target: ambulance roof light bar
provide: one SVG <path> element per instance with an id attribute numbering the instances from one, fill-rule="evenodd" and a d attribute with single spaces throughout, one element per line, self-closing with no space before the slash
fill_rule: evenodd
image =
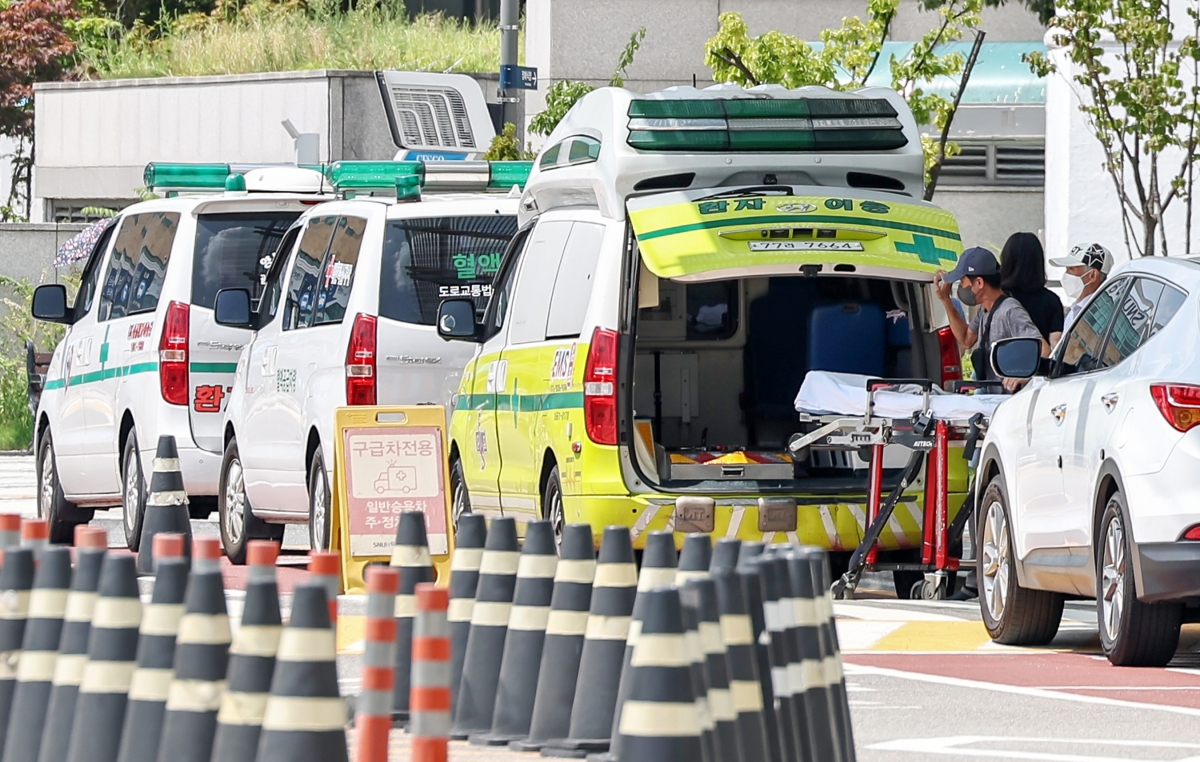
<path id="1" fill-rule="evenodd" d="M 416 177 L 421 189 L 428 191 L 451 192 L 474 192 L 511 189 L 514 185 L 524 187 L 532 168 L 532 162 L 504 161 L 459 161 L 431 162 L 409 161 L 340 161 L 330 166 L 327 177 L 339 193 L 362 191 L 395 191 L 402 178 Z M 404 181 L 404 188 L 411 188 L 411 181 Z"/>
<path id="2" fill-rule="evenodd" d="M 234 176 L 243 176 L 256 170 L 295 170 L 300 169 L 323 174 L 323 167 L 314 165 L 273 164 L 241 163 L 163 163 L 153 162 L 146 165 L 143 175 L 144 186 L 149 190 L 186 191 L 228 191 L 228 182 Z M 235 180 L 232 185 L 237 186 L 239 182 Z M 244 187 L 244 178 L 241 183 Z"/>

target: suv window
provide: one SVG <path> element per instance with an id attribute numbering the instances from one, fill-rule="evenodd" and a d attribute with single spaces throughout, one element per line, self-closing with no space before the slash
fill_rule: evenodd
<path id="1" fill-rule="evenodd" d="M 90 311 L 101 275 L 104 269 L 103 255 L 117 227 L 113 222 L 104 231 L 96 241 L 90 254 L 80 280 L 80 287 L 73 304 L 73 314 L 75 322 L 79 320 Z"/>
<path id="2" fill-rule="evenodd" d="M 550 301 L 555 281 L 568 237 L 574 223 L 567 221 L 539 222 L 530 237 L 530 242 L 525 251 L 520 273 L 510 305 L 511 321 L 509 329 L 509 342 L 513 344 L 531 343 L 545 340 Z"/>
<path id="3" fill-rule="evenodd" d="M 180 213 L 151 212 L 127 215 L 122 222 L 113 247 L 110 262 L 101 297 L 100 320 L 114 319 L 142 312 L 153 311 L 157 306 L 180 217 Z"/>
<path id="4" fill-rule="evenodd" d="M 322 270 L 321 284 L 318 294 L 313 325 L 340 323 L 346 312 L 366 222 L 365 218 L 343 217 L 339 219 Z"/>
<path id="5" fill-rule="evenodd" d="M 1182 306 L 1187 296 L 1184 292 L 1169 285 L 1165 285 L 1164 290 L 1159 300 L 1151 326 L 1149 336 L 1151 337 L 1158 333 L 1174 316 Z"/>
<path id="6" fill-rule="evenodd" d="M 380 281 L 379 311 L 380 317 L 420 325 L 434 325 L 441 299 L 471 297 L 478 311 L 492 294 L 492 282 L 499 268 L 504 251 L 518 228 L 515 215 L 484 216 L 394 220 L 386 225 Z"/>
<path id="7" fill-rule="evenodd" d="M 1136 278 L 1121 303 L 1121 307 L 1114 320 L 1107 343 L 1101 356 L 1097 367 L 1105 368 L 1114 366 L 1129 356 L 1149 338 L 1152 325 L 1152 317 L 1164 287 L 1159 281 L 1143 278 Z"/>
<path id="8" fill-rule="evenodd" d="M 295 257 L 285 305 L 283 331 L 308 326 L 315 305 L 318 276 L 337 222 L 337 216 L 312 218 L 301 238 L 301 243 Z"/>
<path id="9" fill-rule="evenodd" d="M 262 293 L 259 297 L 255 309 L 259 316 L 257 328 L 261 328 L 268 324 L 276 315 L 282 293 L 282 285 L 288 257 L 295 244 L 301 229 L 296 226 L 286 233 L 275 252 L 269 256 L 271 264 L 267 272 L 263 274 Z"/>
<path id="10" fill-rule="evenodd" d="M 1057 375 L 1065 375 L 1093 370 L 1100 366 L 1101 355 L 1100 351 L 1107 330 L 1117 310 L 1118 303 L 1130 281 L 1124 278 L 1112 283 L 1096 294 L 1073 325 L 1065 338 Z"/>
<path id="11" fill-rule="evenodd" d="M 546 330 L 546 338 L 561 338 L 576 337 L 580 335 L 593 288 L 596 266 L 604 238 L 605 228 L 599 224 L 576 222 L 567 241 L 565 252 L 559 265 L 551 300 Z"/>
<path id="12" fill-rule="evenodd" d="M 244 288 L 250 291 L 252 299 L 258 298 L 265 273 L 270 264 L 270 256 L 277 248 L 283 235 L 299 215 L 298 212 L 261 212 L 199 215 L 198 219 L 192 277 L 192 304 L 210 309 L 214 308 L 217 291 L 227 288 Z"/>
<path id="13" fill-rule="evenodd" d="M 524 259 L 524 254 L 530 239 L 529 231 L 524 231 L 518 234 L 514 248 L 503 262 L 494 285 L 493 295 L 488 302 L 483 321 L 485 339 L 489 339 L 495 336 L 503 327 L 507 317 L 517 272 Z"/>

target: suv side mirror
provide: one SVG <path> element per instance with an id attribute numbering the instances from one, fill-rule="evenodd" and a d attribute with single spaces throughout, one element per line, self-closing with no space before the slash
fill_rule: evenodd
<path id="1" fill-rule="evenodd" d="M 1027 379 L 1037 374 L 1041 367 L 1041 340 L 1032 338 L 1011 338 L 998 341 L 992 346 L 990 361 L 993 369 L 998 376 L 1008 378 Z"/>
<path id="2" fill-rule="evenodd" d="M 230 327 L 243 328 L 252 328 L 252 315 L 250 294 L 246 289 L 235 288 L 218 290 L 214 308 L 214 317 L 217 324 Z"/>
<path id="3" fill-rule="evenodd" d="M 478 342 L 479 331 L 474 303 L 468 299 L 452 299 L 442 301 L 439 307 L 437 319 L 437 330 L 440 337 L 446 340 L 452 340 Z"/>
<path id="4" fill-rule="evenodd" d="M 39 320 L 71 325 L 67 303 L 66 287 L 58 283 L 38 286 L 34 292 L 31 305 L 31 310 L 33 317 Z"/>

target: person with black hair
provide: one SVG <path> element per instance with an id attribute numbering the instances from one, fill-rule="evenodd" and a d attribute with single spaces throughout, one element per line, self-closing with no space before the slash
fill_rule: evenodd
<path id="1" fill-rule="evenodd" d="M 1017 232 L 1010 236 L 1003 247 L 1000 258 L 1000 270 L 1001 288 L 1022 305 L 1048 345 L 1055 346 L 1062 334 L 1064 323 L 1064 309 L 1061 299 L 1046 287 L 1045 255 L 1042 245 L 1035 234 L 1028 232 Z"/>

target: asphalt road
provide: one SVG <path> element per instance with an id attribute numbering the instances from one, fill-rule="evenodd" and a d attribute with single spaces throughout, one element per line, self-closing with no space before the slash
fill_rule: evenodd
<path id="1" fill-rule="evenodd" d="M 876 598 L 834 604 L 846 668 L 859 759 L 863 762 L 916 762 L 920 760 L 1040 760 L 1046 762 L 1113 762 L 1117 760 L 1200 762 L 1200 625 L 1186 625 L 1176 659 L 1167 669 L 1120 669 L 1111 667 L 1100 653 L 1092 603 L 1069 603 L 1058 638 L 1048 647 L 1034 650 L 992 645 L 983 628 L 976 603 L 900 601 Z M 31 457 L 0 457 L 0 512 L 35 513 L 33 465 Z M 339 666 L 345 691 L 354 692 L 364 626 L 358 602 L 343 596 L 339 621 Z M 521 754 L 454 743 L 450 758 L 478 762 L 509 762 L 523 758 Z M 112 547 L 123 545 L 117 511 L 97 513 L 96 523 L 109 529 Z M 239 612 L 240 571 L 227 567 L 231 615 Z M 409 737 L 398 731 L 393 733 L 392 759 L 409 759 Z M 294 561 L 303 550 L 303 526 L 288 535 Z M 304 577 L 301 569 L 279 569 L 284 589 Z M 192 523 L 196 534 L 216 534 L 213 518 Z"/>

